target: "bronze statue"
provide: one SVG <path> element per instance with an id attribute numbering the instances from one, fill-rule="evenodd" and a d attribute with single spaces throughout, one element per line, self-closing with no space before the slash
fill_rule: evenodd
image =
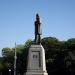
<path id="1" fill-rule="evenodd" d="M 37 15 L 36 13 L 36 17 L 35 26 L 35 44 L 40 44 L 41 42 L 41 32 L 40 25 L 41 27 L 40 18 L 38 14 Z"/>

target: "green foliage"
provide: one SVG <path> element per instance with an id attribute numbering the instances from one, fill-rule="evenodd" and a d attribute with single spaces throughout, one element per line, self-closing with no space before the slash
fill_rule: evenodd
<path id="1" fill-rule="evenodd" d="M 3 57 L 7 57 L 12 56 L 13 52 L 12 53 L 12 49 L 8 48 L 3 48 L 2 51 L 2 55 Z"/>
<path id="2" fill-rule="evenodd" d="M 30 39 L 25 42 L 25 46 L 23 47 L 28 48 L 29 48 L 32 43 L 32 40 Z"/>
<path id="3" fill-rule="evenodd" d="M 0 71 L 3 70 L 4 66 L 3 65 L 3 58 L 0 58 Z"/>
<path id="4" fill-rule="evenodd" d="M 48 62 L 50 60 L 53 61 L 56 55 L 56 54 L 59 50 L 59 44 L 60 46 L 58 39 L 54 37 L 45 37 L 47 38 L 43 38 L 42 41 L 42 45 L 44 46 L 46 54 L 46 58 Z"/>
<path id="5" fill-rule="evenodd" d="M 67 41 L 67 48 L 71 50 L 75 50 L 75 39 L 73 38 L 68 40 Z"/>

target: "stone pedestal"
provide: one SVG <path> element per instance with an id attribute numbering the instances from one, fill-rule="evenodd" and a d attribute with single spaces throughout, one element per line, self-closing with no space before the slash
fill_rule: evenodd
<path id="1" fill-rule="evenodd" d="M 31 47 L 29 49 L 28 60 L 27 71 L 25 75 L 48 75 L 46 71 L 45 57 L 45 53 L 44 49 L 42 45 L 31 45 Z"/>

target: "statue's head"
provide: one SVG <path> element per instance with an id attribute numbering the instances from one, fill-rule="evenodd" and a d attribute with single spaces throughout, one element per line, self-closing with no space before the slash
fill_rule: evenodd
<path id="1" fill-rule="evenodd" d="M 36 21 L 40 21 L 40 18 L 38 14 L 36 14 Z"/>

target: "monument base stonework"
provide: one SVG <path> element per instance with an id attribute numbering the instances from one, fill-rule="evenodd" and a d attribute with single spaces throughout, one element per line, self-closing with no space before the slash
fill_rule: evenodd
<path id="1" fill-rule="evenodd" d="M 30 49 L 29 47 L 28 59 L 27 72 L 26 71 L 25 75 L 48 75 L 47 71 L 46 70 L 45 57 L 45 52 L 43 47 L 40 43 L 40 45 L 31 45 Z"/>
<path id="2" fill-rule="evenodd" d="M 48 75 L 48 73 L 44 73 L 34 72 L 28 72 L 30 73 L 26 73 L 26 75 Z"/>

